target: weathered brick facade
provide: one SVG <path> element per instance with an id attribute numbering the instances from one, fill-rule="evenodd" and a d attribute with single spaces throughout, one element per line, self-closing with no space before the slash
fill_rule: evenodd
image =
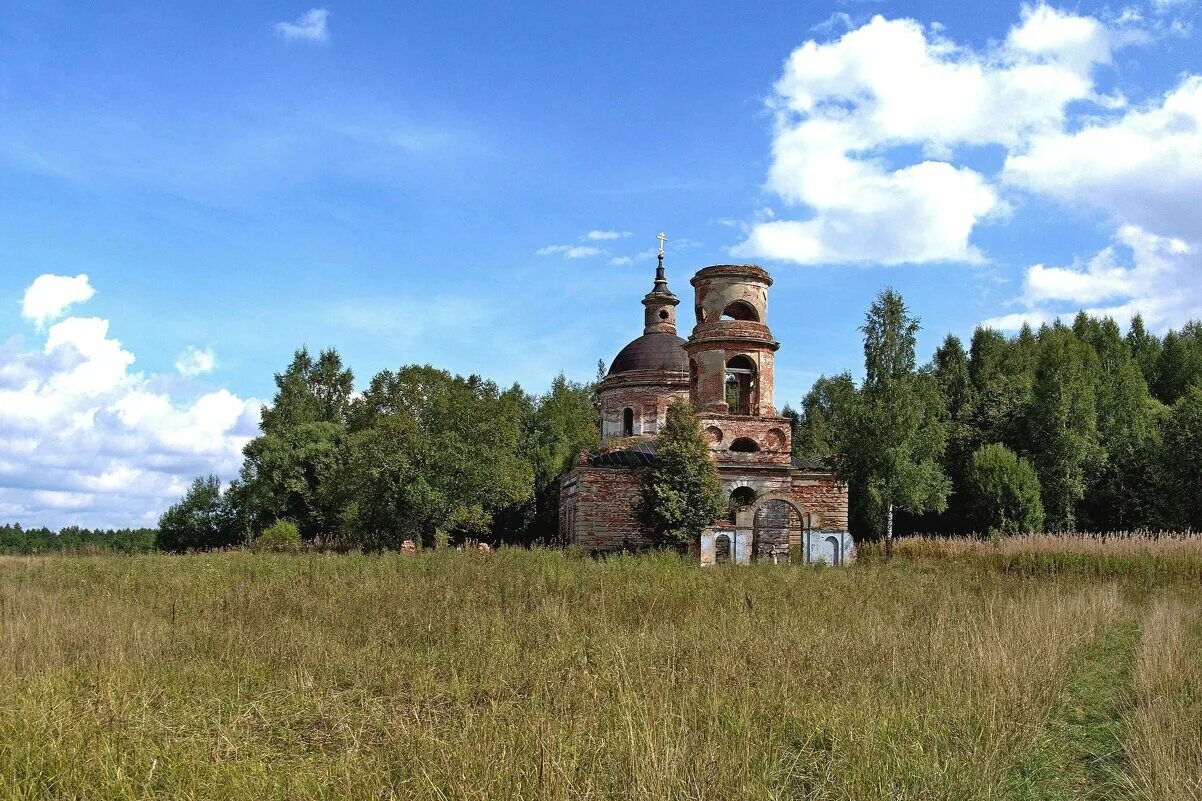
<path id="1" fill-rule="evenodd" d="M 585 464 L 572 469 L 561 482 L 561 534 L 566 544 L 576 544 L 592 552 L 636 550 L 645 545 L 634 510 L 642 469 L 627 467 L 593 468 Z"/>
<path id="2" fill-rule="evenodd" d="M 655 440 L 673 400 L 687 397 L 699 412 L 701 431 L 709 443 L 725 492 L 731 500 L 728 520 L 716 521 L 699 546 L 703 559 L 722 559 L 723 538 L 734 540 L 732 558 L 810 561 L 817 544 L 830 540 L 836 564 L 851 545 L 847 535 L 847 490 L 820 461 L 793 458 L 790 421 L 778 414 L 774 405 L 774 355 L 779 348 L 766 323 L 768 289 L 773 281 L 766 271 L 754 265 L 719 265 L 702 269 L 694 278 L 696 324 L 687 342 L 676 336 L 674 307 L 680 302 L 668 289 L 661 261 L 654 288 L 644 299 L 645 333 L 620 352 L 599 389 L 602 419 L 602 450 L 584 455 L 560 480 L 560 530 L 564 542 L 598 552 L 637 549 L 646 545 L 633 509 L 643 471 L 655 461 Z"/>

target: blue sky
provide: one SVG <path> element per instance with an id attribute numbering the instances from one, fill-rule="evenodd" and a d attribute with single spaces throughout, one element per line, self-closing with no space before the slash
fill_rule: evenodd
<path id="1" fill-rule="evenodd" d="M 656 231 L 667 231 L 669 279 L 683 298 L 692 272 L 712 262 L 756 261 L 774 273 L 769 322 L 780 341 L 777 398 L 796 404 L 816 375 L 860 367 L 859 322 L 874 293 L 892 283 L 924 321 L 923 358 L 949 330 L 965 336 L 982 320 L 1006 328 L 1086 307 L 1125 318 L 1138 309 L 1158 328 L 1179 324 L 1198 309 L 1202 130 L 1202 57 L 1192 0 L 1118 4 L 921 3 L 577 4 L 234 4 L 10 3 L 0 27 L 0 517 L 27 523 L 149 523 L 194 473 L 231 474 L 273 377 L 297 346 L 337 347 L 362 384 L 380 369 L 421 361 L 542 391 L 557 371 L 585 380 L 641 329 L 640 297 L 650 287 Z"/>

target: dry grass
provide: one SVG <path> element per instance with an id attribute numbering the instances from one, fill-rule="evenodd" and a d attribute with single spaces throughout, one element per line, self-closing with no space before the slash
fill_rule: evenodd
<path id="1" fill-rule="evenodd" d="M 0 799 L 251 798 L 991 799 L 1012 797 L 1009 778 L 1055 715 L 1084 648 L 1113 626 L 1140 618 L 1143 603 L 1113 582 L 1025 578 L 969 568 L 954 561 L 831 569 L 760 567 L 704 570 L 675 557 L 581 561 L 560 553 L 504 551 L 489 555 L 426 552 L 417 557 L 220 555 L 0 559 Z M 1153 741 L 1183 707 L 1148 725 Z M 1149 761 L 1149 776 L 1164 777 L 1167 769 Z"/>
<path id="2" fill-rule="evenodd" d="M 895 544 L 896 554 L 903 558 L 918 560 L 952 559 L 1023 575 L 1043 575 L 1070 573 L 1094 577 L 1110 577 L 1139 580 L 1148 585 L 1156 585 L 1174 579 L 1202 580 L 1202 534 L 1190 532 L 1170 533 L 1113 532 L 1104 534 L 1082 533 L 1009 536 L 995 540 L 959 537 L 955 538 L 913 536 L 898 539 Z M 871 544 L 860 548 L 861 557 L 873 561 L 881 559 L 880 546 Z"/>
<path id="3" fill-rule="evenodd" d="M 1195 590 L 1191 593 L 1160 598 L 1152 607 L 1144 626 L 1143 640 L 1136 663 L 1136 704 L 1130 715 L 1129 749 L 1131 760 L 1130 783 L 1135 796 L 1152 801 L 1182 801 L 1202 799 L 1202 621 L 1197 594 Z"/>

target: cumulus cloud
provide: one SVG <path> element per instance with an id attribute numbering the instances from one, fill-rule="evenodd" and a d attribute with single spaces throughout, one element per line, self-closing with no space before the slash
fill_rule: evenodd
<path id="1" fill-rule="evenodd" d="M 289 41 L 300 41 L 323 42 L 328 39 L 327 23 L 329 12 L 323 8 L 314 8 L 305 12 L 293 22 L 279 22 L 274 25 L 276 34 Z"/>
<path id="2" fill-rule="evenodd" d="M 86 274 L 80 274 L 74 277 L 49 274 L 45 274 L 38 277 L 25 291 L 22 306 L 22 313 L 25 318 L 34 322 L 39 328 L 44 326 L 47 322 L 62 316 L 71 305 L 89 300 L 95 293 Z"/>
<path id="3" fill-rule="evenodd" d="M 807 264 L 864 262 L 890 264 L 982 260 L 970 237 L 981 221 L 1006 214 L 1008 208 L 989 177 L 955 160 L 958 150 L 991 144 L 1014 149 L 1036 134 L 1061 130 L 1069 103 L 1086 100 L 1103 101 L 1095 92 L 1091 71 L 1110 60 L 1113 43 L 1110 31 L 1098 20 L 1039 5 L 1024 8 L 1021 19 L 1001 44 L 984 54 L 962 46 L 910 19 L 889 20 L 881 16 L 827 44 L 809 40 L 791 54 L 768 102 L 775 115 L 775 132 L 767 188 L 805 216 L 754 223 L 736 253 Z"/>
<path id="4" fill-rule="evenodd" d="M 613 240 L 631 236 L 631 232 L 627 231 L 605 230 L 600 230 L 594 229 L 586 233 L 584 239 L 596 241 L 601 240 Z"/>
<path id="5" fill-rule="evenodd" d="M 177 356 L 174 365 L 177 371 L 185 377 L 192 377 L 211 372 L 216 366 L 215 354 L 211 348 L 198 348 L 194 346 L 190 346 Z"/>
<path id="6" fill-rule="evenodd" d="M 1004 40 L 981 50 L 956 43 L 939 26 L 878 16 L 829 42 L 807 41 L 791 54 L 768 102 L 776 123 L 766 188 L 788 207 L 775 217 L 760 215 L 742 224 L 744 237 L 734 254 L 805 264 L 979 262 L 988 258 L 972 241 L 980 224 L 1007 220 L 1011 199 L 1025 193 L 1105 214 L 1115 230 L 1113 244 L 1070 266 L 1030 265 L 1025 271 L 1022 294 L 1012 301 L 1021 309 L 987 321 L 1008 330 L 1083 309 L 1122 318 L 1139 310 L 1151 325 L 1174 326 L 1195 315 L 1202 296 L 1202 217 L 1195 208 L 1202 193 L 1202 76 L 1185 75 L 1166 94 L 1133 107 L 1122 94 L 1101 94 L 1093 78 L 1099 67 L 1111 63 L 1118 48 L 1181 32 L 1177 14 L 1191 4 L 1169 0 L 1103 12 L 1107 21 L 1038 4 L 1026 6 Z M 1001 156 L 1000 168 L 984 169 L 995 153 Z"/>
<path id="7" fill-rule="evenodd" d="M 5 518 L 33 525 L 150 525 L 167 505 L 177 499 L 194 476 L 214 472 L 227 478 L 237 474 L 242 446 L 257 432 L 260 402 L 237 397 L 224 388 L 192 398 L 173 397 L 161 389 L 161 378 L 132 370 L 136 358 L 111 333 L 108 319 L 70 316 L 53 323 L 41 336 L 40 345 L 31 348 L 14 340 L 0 346 L 0 510 Z M 32 323 L 49 317 L 27 314 Z M 30 287 L 46 284 L 42 275 Z"/>
<path id="8" fill-rule="evenodd" d="M 1027 310 L 989 319 L 984 324 L 1003 330 L 1015 330 L 1025 322 L 1036 325 L 1061 316 L 1067 317 L 1082 309 L 1098 316 L 1109 316 L 1122 323 L 1138 312 L 1151 327 L 1162 329 L 1195 317 L 1202 302 L 1202 284 L 1198 279 L 1202 264 L 1198 248 L 1178 238 L 1156 235 L 1134 225 L 1123 225 L 1117 233 L 1114 244 L 1100 251 L 1084 263 L 1067 267 L 1035 265 L 1027 270 L 1021 302 Z"/>
<path id="9" fill-rule="evenodd" d="M 1120 116 L 1100 119 L 1073 131 L 1048 131 L 1032 137 L 1027 147 L 1005 159 L 1004 178 L 1013 184 L 1075 204 L 1084 204 L 1110 211 L 1116 218 L 1154 230 L 1202 240 L 1202 216 L 1198 213 L 1197 200 L 1202 197 L 1202 76 L 1187 76 L 1172 91 L 1146 106 L 1128 110 Z"/>

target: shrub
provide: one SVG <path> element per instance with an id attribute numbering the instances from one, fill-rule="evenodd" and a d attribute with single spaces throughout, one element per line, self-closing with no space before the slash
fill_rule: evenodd
<path id="1" fill-rule="evenodd" d="M 1044 509 L 1041 501 L 1039 481 L 1034 470 L 1029 463 L 1001 444 L 986 444 L 973 453 L 968 472 L 968 489 L 974 521 L 986 532 L 1001 534 L 1029 533 L 1041 530 L 1044 522 Z"/>
<path id="2" fill-rule="evenodd" d="M 279 520 L 268 527 L 251 541 L 251 549 L 257 552 L 281 552 L 294 553 L 300 550 L 301 540 L 298 525 L 290 520 Z"/>

